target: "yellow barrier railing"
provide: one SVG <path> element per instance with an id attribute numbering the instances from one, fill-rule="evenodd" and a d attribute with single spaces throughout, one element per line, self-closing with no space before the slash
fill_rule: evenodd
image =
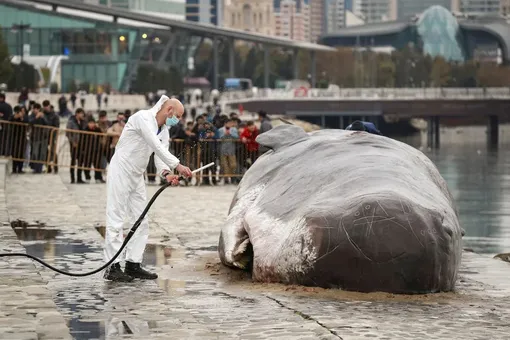
<path id="1" fill-rule="evenodd" d="M 71 180 L 82 179 L 82 173 L 86 179 L 91 179 L 90 172 L 94 170 L 94 179 L 103 180 L 106 169 L 115 151 L 114 142 L 119 136 L 114 134 L 65 129 L 24 123 L 0 121 L 0 157 L 6 157 L 13 160 L 13 172 L 21 171 L 22 166 L 29 164 L 37 172 L 42 172 L 42 167 L 46 166 L 48 172 L 53 168 L 70 168 Z M 220 140 L 209 139 L 187 140 L 174 140 L 170 141 L 169 151 L 180 159 L 183 164 L 189 166 L 192 170 L 214 161 L 218 167 L 211 167 L 198 176 L 199 181 L 210 179 L 214 181 L 223 178 L 232 178 L 241 177 L 246 169 L 258 158 L 258 151 L 249 151 L 241 141 L 236 139 Z M 155 180 L 156 172 L 153 154 L 150 158 L 146 173 L 149 179 Z"/>

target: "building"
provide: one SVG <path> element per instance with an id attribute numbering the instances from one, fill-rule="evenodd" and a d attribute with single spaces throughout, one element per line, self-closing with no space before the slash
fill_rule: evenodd
<path id="1" fill-rule="evenodd" d="M 270 35 L 274 35 L 274 23 L 273 0 L 261 0 L 257 1 L 243 0 L 224 0 L 223 17 L 223 26 L 225 27 L 263 34 Z"/>
<path id="2" fill-rule="evenodd" d="M 396 20 L 405 20 L 413 17 L 420 14 L 430 7 L 437 5 L 441 6 L 451 11 L 456 9 L 452 7 L 452 0 L 396 0 Z"/>
<path id="3" fill-rule="evenodd" d="M 348 10 L 346 10 L 345 15 L 345 27 L 349 27 L 354 26 L 364 25 L 365 23 L 361 18 L 355 15 L 352 11 Z"/>
<path id="4" fill-rule="evenodd" d="M 185 14 L 186 4 L 185 0 L 81 0 L 85 3 L 97 5 L 103 5 L 109 7 L 127 9 L 136 12 L 151 15 L 155 15 L 172 19 L 185 20 Z"/>
<path id="5" fill-rule="evenodd" d="M 459 11 L 464 14 L 469 15 L 499 15 L 501 8 L 500 0 L 455 0 L 459 2 Z"/>
<path id="6" fill-rule="evenodd" d="M 301 0 L 280 0 L 282 1 L 275 0 L 275 35 L 281 37 L 299 41 L 310 41 L 310 7 L 307 1 Z"/>
<path id="7" fill-rule="evenodd" d="M 376 23 L 388 21 L 393 19 L 392 14 L 394 11 L 394 7 L 395 5 L 393 0 L 353 0 L 352 6 L 353 8 L 353 13 L 357 16 L 361 18 L 367 23 Z"/>
<path id="8" fill-rule="evenodd" d="M 331 33 L 337 31 L 345 26 L 346 15 L 345 0 L 326 0 L 324 8 L 324 16 L 325 28 L 324 33 Z"/>
<path id="9" fill-rule="evenodd" d="M 333 34 L 325 35 L 320 38 L 320 43 L 336 47 L 365 47 L 392 47 L 396 49 L 401 49 L 409 46 L 413 46 L 431 56 L 441 56 L 448 60 L 455 61 L 465 61 L 471 59 L 501 61 L 505 63 L 510 63 L 510 26 L 504 18 L 490 17 L 472 18 L 454 17 L 450 11 L 440 6 L 433 6 L 425 11 L 415 20 L 395 21 L 357 26 L 347 27 Z"/>
<path id="10" fill-rule="evenodd" d="M 185 17 L 187 21 L 189 21 L 207 24 L 211 24 L 219 26 L 222 26 L 223 8 L 222 4 L 223 0 L 186 0 L 185 11 Z"/>
<path id="11" fill-rule="evenodd" d="M 326 32 L 326 28 L 325 11 L 324 13 L 325 6 L 324 6 L 327 0 L 309 0 L 310 10 L 310 37 L 312 42 L 316 42 L 321 35 Z"/>

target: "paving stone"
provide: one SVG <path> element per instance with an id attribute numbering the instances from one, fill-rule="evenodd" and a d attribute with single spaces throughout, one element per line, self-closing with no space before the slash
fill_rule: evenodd
<path id="1" fill-rule="evenodd" d="M 361 294 L 330 290 L 287 289 L 279 285 L 262 285 L 227 277 L 227 271 L 213 271 L 219 261 L 216 249 L 219 232 L 236 188 L 232 186 L 168 188 L 156 201 L 148 215 L 150 223 L 149 245 L 146 250 L 145 265 L 159 274 L 160 278 L 153 282 L 136 281 L 126 284 L 105 282 L 100 273 L 82 278 L 62 276 L 22 258 L 0 262 L 0 317 L 13 323 L 0 326 L 0 335 L 7 329 L 18 335 L 25 334 L 12 326 L 29 319 L 28 328 L 41 338 L 106 339 L 120 337 L 128 339 L 220 339 L 231 338 L 254 339 L 417 339 L 476 338 L 507 339 L 510 310 L 510 283 L 507 278 L 510 268 L 506 263 L 471 253 L 464 253 L 457 291 L 453 293 L 411 297 L 386 294 Z M 10 222 L 19 219 L 31 223 L 38 221 L 46 225 L 31 234 L 27 230 L 21 245 L 8 222 L 0 227 L 0 247 L 12 251 L 25 251 L 49 260 L 56 267 L 77 272 L 92 270 L 101 265 L 103 240 L 96 227 L 104 225 L 106 186 L 101 184 L 70 185 L 68 170 L 62 169 L 59 174 L 8 176 L 5 189 L 0 187 L 0 212 L 7 209 Z M 148 198 L 158 190 L 159 186 L 147 186 Z M 29 200 L 32 204 L 29 210 L 25 205 Z"/>

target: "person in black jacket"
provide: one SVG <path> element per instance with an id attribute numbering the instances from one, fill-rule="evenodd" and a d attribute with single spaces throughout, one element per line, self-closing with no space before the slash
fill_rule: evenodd
<path id="1" fill-rule="evenodd" d="M 76 167 L 84 166 L 78 162 L 80 162 L 79 154 L 80 146 L 79 148 L 80 135 L 80 131 L 85 129 L 87 124 L 85 120 L 85 113 L 82 108 L 78 108 L 75 112 L 75 115 L 71 116 L 68 121 L 66 128 L 66 137 L 68 138 L 70 150 L 71 158 L 71 165 L 70 170 L 71 184 L 76 183 L 81 184 L 86 183 L 82 178 L 82 169 L 77 169 L 77 180 L 75 177 Z"/>
<path id="2" fill-rule="evenodd" d="M 94 166 L 94 177 L 97 182 L 105 183 L 102 174 L 103 170 L 101 164 L 102 148 L 101 139 L 104 137 L 101 130 L 98 126 L 93 118 L 88 118 L 87 127 L 83 130 L 90 133 L 80 134 L 79 148 L 80 146 L 79 154 L 80 164 L 89 169 L 84 170 L 86 180 L 90 179 L 90 168 Z M 78 169 L 78 177 L 81 178 L 81 171 Z"/>
<path id="3" fill-rule="evenodd" d="M 58 128 L 60 127 L 60 117 L 55 113 L 53 108 L 48 100 L 44 100 L 43 103 L 44 118 L 46 119 L 47 125 L 52 126 Z M 51 160 L 58 164 L 58 160 L 56 151 L 57 147 L 57 137 L 58 129 L 57 132 L 53 132 L 53 134 L 48 141 L 49 145 L 48 145 L 52 156 L 55 157 Z M 47 169 L 49 174 L 52 172 L 52 166 L 48 165 Z M 58 166 L 55 166 L 54 169 L 55 173 L 58 173 Z"/>
<path id="4" fill-rule="evenodd" d="M 31 132 L 30 134 L 31 142 L 31 165 L 35 173 L 42 173 L 43 165 L 47 160 L 49 133 L 50 132 L 46 125 L 48 125 L 43 113 L 42 108 L 40 104 L 37 103 L 33 105 L 32 114 L 29 120 Z"/>
<path id="5" fill-rule="evenodd" d="M 10 154 L 12 158 L 12 172 L 15 174 L 19 174 L 24 173 L 23 169 L 23 165 L 25 157 L 25 151 L 27 143 L 27 124 L 28 120 L 25 116 L 21 106 L 14 106 L 14 115 L 10 118 L 10 122 L 12 122 L 9 127 L 9 138 L 11 145 L 11 150 Z"/>
<path id="6" fill-rule="evenodd" d="M 10 147 L 8 141 L 8 135 L 7 128 L 8 124 L 2 124 L 2 121 L 7 121 L 11 119 L 12 113 L 12 107 L 5 100 L 6 97 L 4 93 L 0 93 L 0 156 L 8 156 L 10 151 Z"/>

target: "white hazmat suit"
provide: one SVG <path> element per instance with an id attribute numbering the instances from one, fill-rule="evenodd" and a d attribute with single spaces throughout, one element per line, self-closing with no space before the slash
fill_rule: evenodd
<path id="1" fill-rule="evenodd" d="M 128 121 L 124 128 L 116 147 L 108 169 L 107 180 L 106 226 L 104 256 L 107 263 L 119 250 L 124 240 L 123 233 L 123 226 L 125 218 L 129 219 L 130 227 L 134 224 L 145 208 L 147 203 L 144 173 L 147 168 L 150 156 L 154 151 L 155 155 L 154 160 L 157 172 L 161 176 L 165 170 L 173 171 L 179 164 L 179 160 L 169 152 L 169 132 L 167 127 L 163 126 L 160 131 L 155 116 L 169 97 L 163 95 L 153 108 L 139 111 L 129 117 Z M 146 215 L 142 222 L 123 252 L 114 262 L 128 261 L 141 264 L 148 236 L 148 219 Z"/>

